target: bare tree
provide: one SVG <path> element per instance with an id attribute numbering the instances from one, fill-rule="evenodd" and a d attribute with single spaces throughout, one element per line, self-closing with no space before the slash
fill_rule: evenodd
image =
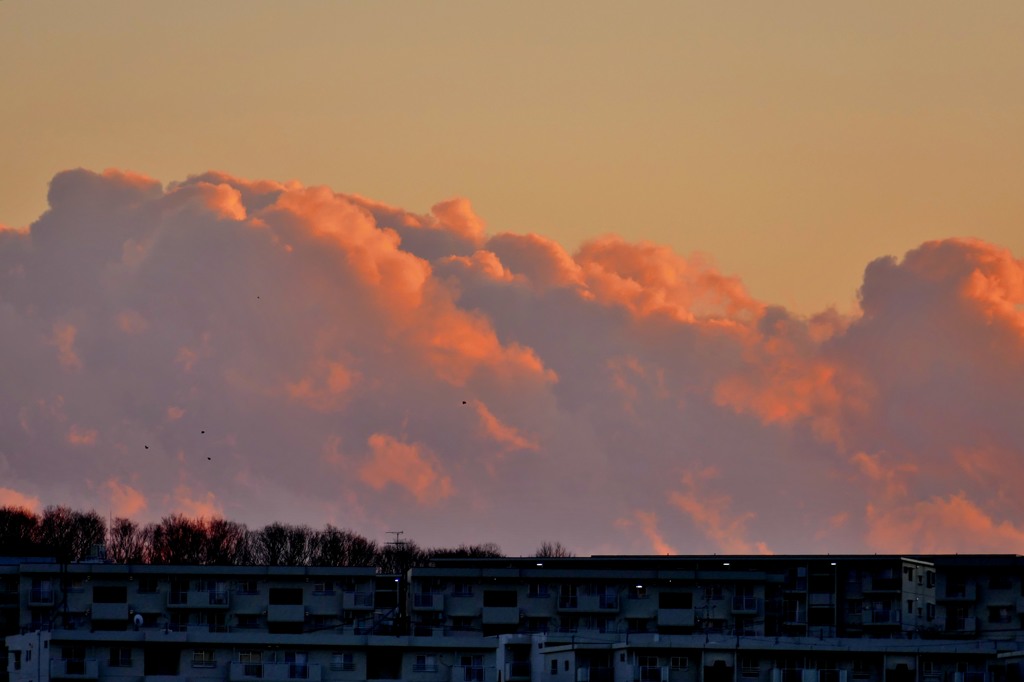
<path id="1" fill-rule="evenodd" d="M 339 529 L 329 524 L 324 529 L 313 534 L 311 541 L 310 561 L 315 565 L 340 566 L 372 566 L 378 550 L 376 543 L 368 540 L 364 537 L 346 529 Z"/>
<path id="2" fill-rule="evenodd" d="M 34 553 L 36 549 L 35 537 L 39 519 L 34 513 L 24 508 L 9 506 L 0 507 L 0 555 L 13 555 Z"/>
<path id="3" fill-rule="evenodd" d="M 265 527 L 254 535 L 253 555 L 257 562 L 264 565 L 297 566 L 309 565 L 313 530 L 305 525 L 290 525 L 278 523 L 274 523 Z"/>
<path id="4" fill-rule="evenodd" d="M 225 519 L 212 519 L 206 524 L 208 540 L 206 562 L 213 565 L 234 565 L 245 563 L 248 553 L 246 543 L 247 532 L 245 526 Z"/>
<path id="5" fill-rule="evenodd" d="M 433 557 L 458 558 L 500 558 L 505 556 L 500 547 L 494 543 L 484 543 L 482 544 L 472 545 L 462 544 L 455 548 L 437 548 L 429 550 L 429 555 Z"/>
<path id="6" fill-rule="evenodd" d="M 150 555 L 150 562 L 156 564 L 206 564 L 208 544 L 207 525 L 202 519 L 192 519 L 180 514 L 165 517 L 157 524 L 151 524 L 147 529 L 150 535 L 151 550 Z"/>
<path id="7" fill-rule="evenodd" d="M 573 557 L 574 555 L 569 549 L 559 542 L 543 541 L 536 551 L 535 556 L 541 558 L 562 558 Z"/>
<path id="8" fill-rule="evenodd" d="M 122 564 L 141 563 L 145 560 L 147 547 L 146 536 L 138 524 L 130 519 L 118 517 L 114 519 L 108 533 L 107 542 L 107 558 L 111 561 Z"/>
<path id="9" fill-rule="evenodd" d="M 93 547 L 104 545 L 106 532 L 105 521 L 94 511 L 82 513 L 63 506 L 49 506 L 44 509 L 42 518 L 36 528 L 36 541 L 54 553 L 56 557 L 62 561 L 77 561 L 88 558 Z"/>

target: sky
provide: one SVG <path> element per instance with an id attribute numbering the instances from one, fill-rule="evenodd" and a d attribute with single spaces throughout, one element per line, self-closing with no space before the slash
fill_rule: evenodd
<path id="1" fill-rule="evenodd" d="M 1 0 L 0 13 L 0 330 L 0 504 L 63 504 L 146 521 L 171 513 L 219 515 L 256 526 L 273 521 L 345 526 L 380 540 L 396 529 L 425 546 L 495 541 L 511 554 L 527 554 L 545 540 L 561 541 L 578 553 L 1024 551 L 1024 518 L 1019 496 L 1024 448 L 1024 192 L 1024 7 L 1018 2 L 825 4 L 597 3 L 71 3 Z"/>

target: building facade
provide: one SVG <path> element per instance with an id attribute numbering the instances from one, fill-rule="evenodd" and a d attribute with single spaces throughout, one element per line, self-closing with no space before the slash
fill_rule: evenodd
<path id="1" fill-rule="evenodd" d="M 380 575 L 372 568 L 159 566 L 94 563 L 0 562 L 0 623 L 7 635 L 7 676 L 11 682 L 127 680 L 251 682 L 261 680 L 473 682 L 1017 682 L 1024 645 L 1024 559 L 1013 555 L 903 556 L 722 556 L 441 559 L 398 575 Z"/>

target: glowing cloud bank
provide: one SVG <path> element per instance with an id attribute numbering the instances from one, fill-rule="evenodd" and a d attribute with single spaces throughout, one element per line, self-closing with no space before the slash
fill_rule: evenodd
<path id="1" fill-rule="evenodd" d="M 48 211 L 26 230 L 0 229 L 0 503 L 34 507 L 58 503 L 149 520 L 171 512 L 223 516 L 253 525 L 274 521 L 347 526 L 376 538 L 398 528 L 425 545 L 494 541 L 511 553 L 527 553 L 545 539 L 557 538 L 578 552 L 1024 551 L 1024 418 L 1024 263 L 995 245 L 971 240 L 930 241 L 900 258 L 883 257 L 867 265 L 856 316 L 827 311 L 807 319 L 751 298 L 740 282 L 699 257 L 684 258 L 661 246 L 605 235 L 571 252 L 536 234 L 488 234 L 466 199 L 449 200 L 420 215 L 321 187 L 243 180 L 212 172 L 167 185 L 128 172 L 72 170 L 52 179 Z"/>

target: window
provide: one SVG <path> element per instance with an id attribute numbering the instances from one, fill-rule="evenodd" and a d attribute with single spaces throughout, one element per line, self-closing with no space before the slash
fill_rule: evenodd
<path id="1" fill-rule="evenodd" d="M 693 598 L 692 593 L 686 592 L 663 592 L 659 594 L 659 608 L 664 609 L 691 609 L 693 606 Z"/>
<path id="2" fill-rule="evenodd" d="M 723 599 L 723 590 L 721 585 L 711 585 L 704 588 L 705 597 L 710 600 L 719 600 Z"/>
<path id="3" fill-rule="evenodd" d="M 549 585 L 546 583 L 530 583 L 528 586 L 528 592 L 527 596 L 531 598 L 544 598 L 549 596 Z"/>
<path id="4" fill-rule="evenodd" d="M 466 616 L 457 616 L 452 618 L 452 629 L 458 631 L 471 631 L 474 629 L 473 624 L 473 618 Z"/>
<path id="5" fill-rule="evenodd" d="M 259 593 L 258 586 L 258 582 L 255 580 L 244 580 L 237 583 L 236 593 L 240 595 L 255 595 Z"/>
<path id="6" fill-rule="evenodd" d="M 646 599 L 648 596 L 648 592 L 646 586 L 639 584 L 637 584 L 630 587 L 628 595 L 629 599 Z"/>
<path id="7" fill-rule="evenodd" d="M 742 677 L 760 677 L 760 670 L 759 661 L 756 657 L 750 656 L 742 656 L 740 659 L 740 673 Z"/>
<path id="8" fill-rule="evenodd" d="M 260 650 L 240 650 L 238 656 L 239 662 L 243 668 L 243 674 L 247 677 L 263 678 L 262 658 Z"/>
<path id="9" fill-rule="evenodd" d="M 354 671 L 355 667 L 353 653 L 349 652 L 334 652 L 331 657 L 330 669 L 334 671 Z"/>
<path id="10" fill-rule="evenodd" d="M 413 668 L 413 672 L 437 672 L 437 665 L 436 656 L 431 654 L 429 655 L 424 654 L 416 656 Z"/>
<path id="11" fill-rule="evenodd" d="M 518 603 L 517 600 L 517 592 L 513 590 L 504 590 L 500 591 L 494 590 L 484 591 L 483 598 L 483 607 L 516 607 Z"/>
<path id="12" fill-rule="evenodd" d="M 670 660 L 670 666 L 672 670 L 686 670 L 688 667 L 688 658 L 684 656 L 673 656 Z"/>
<path id="13" fill-rule="evenodd" d="M 464 671 L 463 682 L 483 682 L 484 678 L 483 655 L 466 655 L 459 658 Z"/>
<path id="14" fill-rule="evenodd" d="M 929 621 L 934 620 L 936 613 L 936 608 L 935 604 L 931 603 L 926 603 L 926 616 Z"/>
<path id="15" fill-rule="evenodd" d="M 21 651 L 16 650 L 12 652 L 14 657 L 14 671 L 20 671 L 21 667 Z"/>
<path id="16" fill-rule="evenodd" d="M 645 618 L 626 618 L 627 631 L 630 633 L 644 633 L 648 631 L 649 624 L 652 620 Z"/>
<path id="17" fill-rule="evenodd" d="M 274 605 L 303 605 L 303 592 L 301 588 L 269 588 L 269 604 Z"/>
<path id="18" fill-rule="evenodd" d="M 912 615 L 913 611 L 914 605 L 914 600 L 909 598 L 906 602 L 907 613 Z"/>
<path id="19" fill-rule="evenodd" d="M 557 659 L 552 659 L 550 666 L 550 675 L 557 675 L 558 671 L 558 663 Z"/>
<path id="20" fill-rule="evenodd" d="M 867 662 L 862 658 L 859 657 L 854 659 L 851 673 L 852 679 L 869 679 L 871 675 L 871 671 Z"/>
<path id="21" fill-rule="evenodd" d="M 904 571 L 906 578 L 907 582 L 914 583 L 914 572 L 915 574 L 914 568 L 909 566 L 905 566 Z"/>
<path id="22" fill-rule="evenodd" d="M 527 619 L 527 631 L 531 633 L 544 633 L 548 632 L 549 626 L 549 619 L 546 617 L 531 617 Z"/>
<path id="23" fill-rule="evenodd" d="M 926 571 L 926 587 L 931 588 L 935 586 L 935 571 Z"/>
<path id="24" fill-rule="evenodd" d="M 1012 613 L 1010 608 L 1004 606 L 1002 607 L 989 607 L 989 623 L 1005 624 L 1013 623 Z"/>
<path id="25" fill-rule="evenodd" d="M 334 588 L 333 583 L 321 581 L 321 582 L 314 583 L 313 590 L 314 595 L 334 595 Z"/>
<path id="26" fill-rule="evenodd" d="M 564 662 L 564 671 L 568 673 L 570 666 L 570 662 L 567 658 Z"/>
<path id="27" fill-rule="evenodd" d="M 1005 574 L 997 574 L 990 577 L 989 584 L 990 589 L 1012 589 L 1012 580 L 1010 576 Z"/>
<path id="28" fill-rule="evenodd" d="M 138 593 L 143 594 L 154 594 L 158 592 L 158 579 L 154 576 L 140 576 L 138 580 Z"/>
<path id="29" fill-rule="evenodd" d="M 112 667 L 130 667 L 132 664 L 131 648 L 127 647 L 110 647 L 109 658 L 108 664 Z"/>
<path id="30" fill-rule="evenodd" d="M 473 587 L 472 583 L 466 582 L 455 582 L 453 588 L 453 596 L 465 597 L 465 596 L 473 596 Z"/>
<path id="31" fill-rule="evenodd" d="M 240 629 L 256 629 L 260 627 L 260 616 L 255 614 L 239 614 L 236 616 L 237 622 L 237 627 Z"/>
<path id="32" fill-rule="evenodd" d="M 216 666 L 214 655 L 214 651 L 211 649 L 197 649 L 193 651 L 192 662 L 192 667 L 197 668 L 212 668 Z"/>

